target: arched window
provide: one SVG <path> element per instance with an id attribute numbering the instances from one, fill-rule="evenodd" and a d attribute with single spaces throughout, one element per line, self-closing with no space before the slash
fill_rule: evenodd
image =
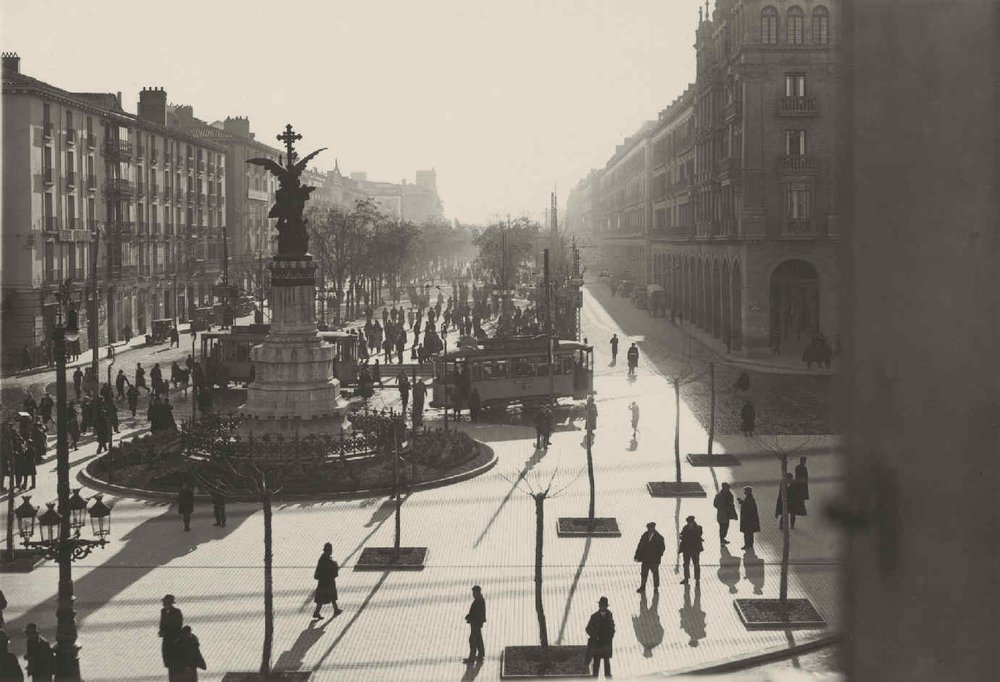
<path id="1" fill-rule="evenodd" d="M 804 12 L 800 7 L 794 6 L 787 10 L 787 42 L 790 44 L 802 44 L 804 41 Z"/>
<path id="2" fill-rule="evenodd" d="M 777 44 L 778 20 L 778 15 L 777 11 L 774 7 L 768 6 L 763 9 L 761 13 L 761 43 L 768 44 Z"/>
<path id="3" fill-rule="evenodd" d="M 829 44 L 829 23 L 830 19 L 829 12 L 825 6 L 818 6 L 813 10 L 812 19 L 812 39 L 815 44 Z"/>

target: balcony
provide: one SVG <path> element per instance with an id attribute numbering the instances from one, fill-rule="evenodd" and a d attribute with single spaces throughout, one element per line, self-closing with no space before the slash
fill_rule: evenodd
<path id="1" fill-rule="evenodd" d="M 806 155 L 785 155 L 779 158 L 779 171 L 786 172 L 813 173 L 817 171 L 817 162 L 815 157 Z"/>
<path id="2" fill-rule="evenodd" d="M 97 145 L 97 140 L 96 135 L 92 132 L 88 131 L 85 135 L 85 142 L 87 147 L 91 149 L 95 149 Z"/>
<path id="3" fill-rule="evenodd" d="M 737 99 L 725 105 L 723 112 L 724 119 L 727 123 L 742 117 L 742 100 Z"/>
<path id="4" fill-rule="evenodd" d="M 112 139 L 107 139 L 105 142 L 105 151 L 106 155 L 116 157 L 130 157 L 132 153 L 132 144 L 126 140 Z"/>
<path id="5" fill-rule="evenodd" d="M 76 137 L 76 130 L 68 126 L 65 131 L 65 136 L 67 145 L 75 145 Z"/>
<path id="6" fill-rule="evenodd" d="M 778 99 L 777 106 L 777 112 L 779 116 L 799 117 L 800 116 L 815 116 L 818 112 L 817 102 L 815 97 L 796 97 L 783 97 Z"/>
<path id="7" fill-rule="evenodd" d="M 81 219 L 75 217 L 66 219 L 66 228 L 72 230 L 77 230 L 81 229 Z"/>
<path id="8" fill-rule="evenodd" d="M 108 268 L 111 280 L 118 280 L 137 277 L 138 272 L 138 267 L 131 265 L 127 266 L 117 265 L 113 265 Z"/>
<path id="9" fill-rule="evenodd" d="M 66 178 L 66 183 L 67 189 L 71 189 L 75 188 L 76 184 L 77 176 L 75 171 L 69 170 L 71 171 L 67 171 Z"/>
<path id="10" fill-rule="evenodd" d="M 816 236 L 816 228 L 813 220 L 808 218 L 801 219 L 797 218 L 786 218 L 782 226 L 782 236 L 793 237 L 812 237 Z"/>
<path id="11" fill-rule="evenodd" d="M 110 236 L 114 236 L 119 238 L 124 237 L 131 237 L 135 235 L 135 222 L 129 221 L 116 221 L 108 225 L 108 232 Z"/>
<path id="12" fill-rule="evenodd" d="M 106 183 L 105 187 L 105 191 L 110 194 L 131 195 L 135 193 L 135 186 L 130 180 L 115 178 L 109 178 Z"/>
<path id="13" fill-rule="evenodd" d="M 96 191 L 97 185 L 96 179 L 96 175 L 90 174 L 86 176 L 86 186 L 88 191 Z"/>
<path id="14" fill-rule="evenodd" d="M 46 216 L 43 221 L 44 227 L 45 232 L 58 232 L 61 227 L 61 221 L 57 217 L 53 216 Z"/>

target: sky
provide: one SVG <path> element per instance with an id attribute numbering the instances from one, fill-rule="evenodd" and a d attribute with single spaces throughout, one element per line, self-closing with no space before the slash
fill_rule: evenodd
<path id="1" fill-rule="evenodd" d="M 482 224 L 508 214 L 542 218 L 552 190 L 558 191 L 560 211 L 571 188 L 593 168 L 603 167 L 616 145 L 671 102 L 695 76 L 694 36 L 700 6 L 697 0 L 305 0 L 284 3 L 253 0 L 172 0 L 163 3 L 120 1 L 0 0 L 0 47 L 20 54 L 22 72 L 70 91 L 122 92 L 124 109 L 134 113 L 141 87 L 164 87 L 171 103 L 193 105 L 196 117 L 211 122 L 238 115 L 248 116 L 257 139 L 279 147 L 275 137 L 288 122 L 303 135 L 300 151 L 328 147 L 314 162 L 322 170 L 332 170 L 336 158 L 343 173 L 365 171 L 371 181 L 414 182 L 415 170 L 435 168 L 446 218 Z"/>

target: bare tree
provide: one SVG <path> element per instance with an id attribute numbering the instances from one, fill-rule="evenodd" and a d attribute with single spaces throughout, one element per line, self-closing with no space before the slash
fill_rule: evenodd
<path id="1" fill-rule="evenodd" d="M 790 547 L 790 527 L 788 513 L 788 482 L 787 478 L 789 458 L 801 452 L 811 445 L 813 438 L 809 436 L 763 435 L 756 435 L 752 438 L 759 452 L 774 455 L 780 460 L 781 476 L 779 487 L 779 494 L 781 501 L 781 523 L 783 531 L 782 557 L 779 593 L 779 600 L 783 605 L 787 600 L 788 578 Z"/>

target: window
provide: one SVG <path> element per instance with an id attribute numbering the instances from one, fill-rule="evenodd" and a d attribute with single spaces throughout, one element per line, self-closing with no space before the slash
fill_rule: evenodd
<path id="1" fill-rule="evenodd" d="M 804 97 L 806 94 L 806 75 L 799 73 L 789 73 L 785 75 L 785 97 Z"/>
<path id="2" fill-rule="evenodd" d="M 793 156 L 801 156 L 806 154 L 806 130 L 786 130 L 786 155 Z"/>
<path id="3" fill-rule="evenodd" d="M 93 124 L 92 117 L 88 116 L 86 120 L 86 128 L 88 135 L 93 133 Z"/>
<path id="4" fill-rule="evenodd" d="M 813 10 L 812 19 L 812 41 L 817 44 L 829 44 L 829 11 L 823 6 L 818 6 Z"/>
<path id="5" fill-rule="evenodd" d="M 802 44 L 804 41 L 804 12 L 800 7 L 794 6 L 787 10 L 787 42 L 790 44 Z"/>
<path id="6" fill-rule="evenodd" d="M 790 219 L 806 219 L 810 217 L 810 191 L 808 185 L 804 183 L 792 183 L 787 186 L 786 193 L 786 216 Z"/>
<path id="7" fill-rule="evenodd" d="M 778 15 L 777 11 L 774 7 L 768 6 L 763 9 L 761 13 L 761 42 L 765 44 L 777 44 L 778 20 Z"/>
<path id="8" fill-rule="evenodd" d="M 73 130 L 73 111 L 66 111 L 66 126 L 67 130 Z"/>
<path id="9" fill-rule="evenodd" d="M 535 372 L 534 359 L 521 358 L 513 360 L 511 368 L 512 369 L 511 376 L 513 378 L 522 378 L 535 376 Z"/>

